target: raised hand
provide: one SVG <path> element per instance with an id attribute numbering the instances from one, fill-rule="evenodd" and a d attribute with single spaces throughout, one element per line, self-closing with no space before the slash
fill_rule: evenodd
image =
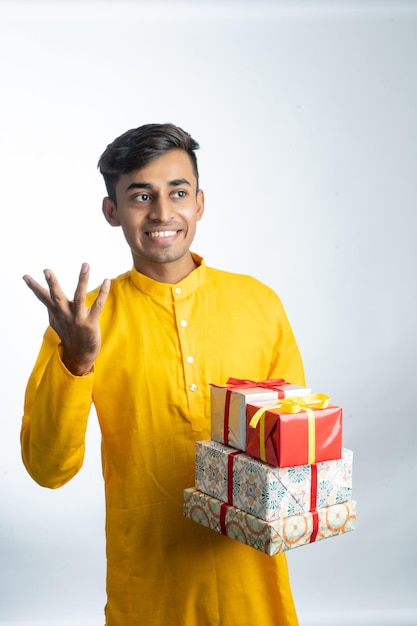
<path id="1" fill-rule="evenodd" d="M 47 268 L 44 273 L 49 289 L 45 288 L 27 274 L 22 278 L 41 302 L 47 307 L 50 325 L 60 337 L 63 349 L 62 354 L 62 359 L 66 367 L 75 375 L 81 375 L 90 372 L 101 347 L 101 336 L 99 324 L 99 317 L 110 289 L 110 280 L 104 279 L 96 298 L 90 307 L 86 307 L 86 297 L 89 274 L 89 267 L 88 263 L 83 263 L 81 269 L 77 285 L 72 302 L 66 297 L 52 271 Z"/>

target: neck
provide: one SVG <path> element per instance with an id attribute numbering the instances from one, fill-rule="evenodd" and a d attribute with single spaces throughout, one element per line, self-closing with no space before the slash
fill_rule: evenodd
<path id="1" fill-rule="evenodd" d="M 176 284 L 182 280 L 192 272 L 198 265 L 194 260 L 190 252 L 179 261 L 163 263 L 153 263 L 151 262 L 143 263 L 140 259 L 134 258 L 134 265 L 136 270 L 152 279 L 162 283 Z"/>

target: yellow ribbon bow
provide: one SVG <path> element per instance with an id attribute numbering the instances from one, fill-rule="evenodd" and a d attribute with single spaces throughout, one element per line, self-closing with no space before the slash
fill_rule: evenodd
<path id="1" fill-rule="evenodd" d="M 281 400 L 278 404 L 271 406 L 265 406 L 258 409 L 252 417 L 249 423 L 249 427 L 256 428 L 260 421 L 260 431 L 259 435 L 260 441 L 260 452 L 261 460 L 266 461 L 265 438 L 265 412 L 280 408 L 280 412 L 285 413 L 295 414 L 303 411 L 307 411 L 308 427 L 308 464 L 315 464 L 316 437 L 315 418 L 314 409 L 322 409 L 328 407 L 330 400 L 329 396 L 321 393 L 317 393 L 301 397 L 292 397 Z"/>

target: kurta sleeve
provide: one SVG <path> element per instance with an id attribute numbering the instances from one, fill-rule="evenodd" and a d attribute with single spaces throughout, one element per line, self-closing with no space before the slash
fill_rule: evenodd
<path id="1" fill-rule="evenodd" d="M 58 488 L 70 480 L 81 468 L 84 460 L 86 428 L 92 400 L 94 373 L 90 373 L 80 377 L 72 375 L 66 368 L 60 358 L 59 338 L 52 329 L 48 327 L 37 360 L 28 382 L 25 395 L 24 412 L 21 431 L 21 445 L 23 462 L 28 472 L 36 482 L 45 487 Z"/>

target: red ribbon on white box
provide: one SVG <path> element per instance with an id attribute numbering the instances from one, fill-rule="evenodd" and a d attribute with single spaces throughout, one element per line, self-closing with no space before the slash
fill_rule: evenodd
<path id="1" fill-rule="evenodd" d="M 258 387 L 272 391 L 276 391 L 278 395 L 278 399 L 284 398 L 285 393 L 281 386 L 288 384 L 283 378 L 269 379 L 261 381 L 254 381 L 247 379 L 241 379 L 230 377 L 229 378 L 226 385 L 218 385 L 212 384 L 211 386 L 213 387 L 226 389 L 225 405 L 224 412 L 224 419 L 223 426 L 224 426 L 223 441 L 227 446 L 229 442 L 229 425 L 230 403 L 231 393 L 238 390 L 248 388 Z"/>
<path id="2" fill-rule="evenodd" d="M 317 503 L 317 464 L 315 463 L 311 465 L 311 478 L 310 501 L 310 510 L 313 516 L 313 530 L 310 538 L 310 542 L 314 542 L 316 539 L 318 531 L 318 514 L 316 509 Z"/>

